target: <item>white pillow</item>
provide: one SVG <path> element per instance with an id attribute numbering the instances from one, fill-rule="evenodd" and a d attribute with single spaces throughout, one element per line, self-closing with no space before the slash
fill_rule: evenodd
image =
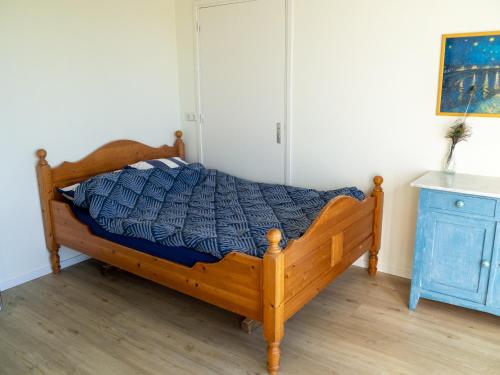
<path id="1" fill-rule="evenodd" d="M 67 199 L 71 201 L 75 200 L 74 199 L 74 195 L 77 188 L 80 184 L 81 183 L 77 183 L 63 188 L 59 188 L 58 191 Z"/>
<path id="2" fill-rule="evenodd" d="M 155 167 L 159 168 L 168 169 L 177 168 L 181 166 L 187 165 L 188 163 L 178 157 L 172 157 L 170 158 L 156 159 L 138 162 L 128 166 L 129 167 L 142 170 L 150 169 Z"/>

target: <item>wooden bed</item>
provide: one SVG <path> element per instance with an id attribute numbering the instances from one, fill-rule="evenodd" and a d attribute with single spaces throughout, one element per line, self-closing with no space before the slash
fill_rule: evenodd
<path id="1" fill-rule="evenodd" d="M 265 339 L 267 343 L 267 369 L 270 374 L 276 374 L 279 368 L 280 354 L 279 346 L 284 334 L 284 323 L 367 251 L 370 251 L 368 273 L 375 276 L 380 245 L 383 202 L 382 177 L 374 177 L 375 186 L 371 195 L 361 202 L 346 196 L 337 197 L 328 203 L 304 235 L 300 238 L 290 242 L 284 250 L 279 247 L 281 232 L 275 228 L 268 232 L 268 250 L 262 259 L 233 251 L 217 263 L 197 263 L 191 268 L 141 252 L 93 235 L 87 226 L 79 222 L 57 189 L 76 183 L 98 174 L 119 169 L 126 165 L 142 160 L 177 156 L 184 158 L 185 150 L 181 131 L 177 131 L 175 145 L 153 148 L 137 142 L 125 140 L 112 142 L 98 149 L 78 162 L 65 162 L 53 169 L 47 162 L 45 149 L 38 150 L 37 174 L 46 242 L 53 272 L 60 273 L 59 247 L 63 245 L 77 250 L 99 260 L 256 321 L 262 322 Z"/>

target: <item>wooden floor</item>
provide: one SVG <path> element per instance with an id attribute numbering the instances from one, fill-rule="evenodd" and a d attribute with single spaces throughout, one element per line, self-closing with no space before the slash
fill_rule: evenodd
<path id="1" fill-rule="evenodd" d="M 4 292 L 4 309 L 0 314 L 0 374 L 16 375 L 21 374 L 118 374 L 265 374 L 265 347 L 260 328 L 251 335 L 239 331 L 239 317 L 204 303 L 123 272 L 103 277 L 96 262 L 88 261 L 64 270 L 59 276 L 50 275 Z M 383 274 L 371 279 L 363 269 L 352 268 L 289 321 L 282 346 L 282 374 L 500 374 L 500 318 L 439 303 L 422 300 L 414 314 L 406 309 L 410 281 Z"/>

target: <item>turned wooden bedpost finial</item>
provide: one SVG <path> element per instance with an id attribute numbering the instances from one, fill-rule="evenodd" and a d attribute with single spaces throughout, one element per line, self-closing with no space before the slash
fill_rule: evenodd
<path id="1" fill-rule="evenodd" d="M 52 170 L 46 159 L 47 153 L 43 148 L 36 151 L 36 155 L 38 158 L 38 162 L 36 167 L 39 190 L 42 215 L 46 245 L 50 255 L 51 266 L 53 273 L 59 273 L 60 271 L 59 245 L 57 244 L 55 239 L 52 221 L 52 215 L 50 205 L 50 201 L 54 199 L 55 196 L 52 178 Z"/>
<path id="2" fill-rule="evenodd" d="M 179 130 L 175 132 L 176 139 L 174 145 L 177 149 L 177 152 L 180 158 L 185 159 L 185 145 L 182 139 L 183 133 L 183 132 Z"/>
<path id="3" fill-rule="evenodd" d="M 284 291 L 285 269 L 285 255 L 280 248 L 279 243 L 282 238 L 280 230 L 276 229 L 272 229 L 267 233 L 268 247 L 263 259 L 263 326 L 264 334 L 267 344 L 267 371 L 272 375 L 277 374 L 279 368 L 280 356 L 280 350 L 279 346 L 284 334 Z"/>
<path id="4" fill-rule="evenodd" d="M 47 165 L 48 163 L 46 160 L 47 153 L 46 150 L 42 149 L 38 149 L 36 152 L 36 154 L 39 160 L 38 161 L 38 165 Z"/>
<path id="5" fill-rule="evenodd" d="M 280 249 L 279 242 L 280 242 L 282 237 L 281 232 L 279 229 L 274 228 L 274 229 L 269 230 L 267 234 L 267 239 L 269 244 L 267 250 L 265 250 L 269 253 L 277 253 L 281 252 L 281 247 Z"/>
<path id="6" fill-rule="evenodd" d="M 378 257 L 378 253 L 380 249 L 381 241 L 382 219 L 383 207 L 384 193 L 382 188 L 383 178 L 380 176 L 375 176 L 373 180 L 375 186 L 373 187 L 372 195 L 375 199 L 375 207 L 373 229 L 373 243 L 370 250 L 369 264 L 368 273 L 371 275 L 375 275 L 377 271 Z"/>

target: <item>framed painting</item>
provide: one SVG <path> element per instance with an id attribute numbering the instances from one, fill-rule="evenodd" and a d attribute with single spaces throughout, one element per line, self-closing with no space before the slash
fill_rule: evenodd
<path id="1" fill-rule="evenodd" d="M 443 35 L 442 40 L 437 115 L 461 115 L 466 112 L 471 116 L 495 116 L 500 117 L 500 31 L 490 32 L 455 34 Z"/>

